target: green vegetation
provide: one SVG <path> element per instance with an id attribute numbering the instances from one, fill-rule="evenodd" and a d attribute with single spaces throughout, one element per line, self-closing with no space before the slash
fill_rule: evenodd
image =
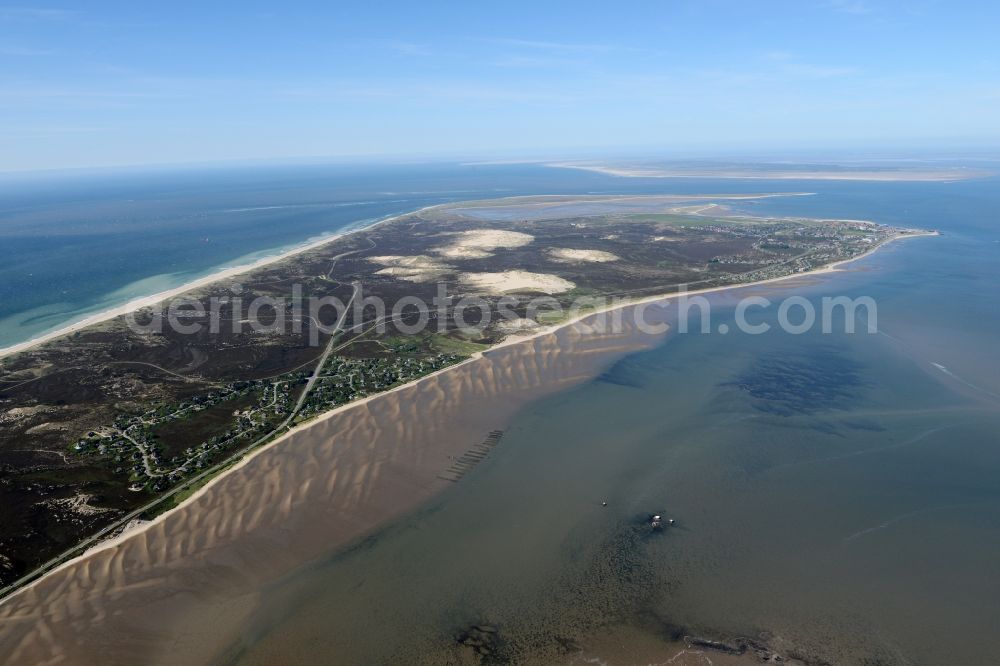
<path id="1" fill-rule="evenodd" d="M 351 359 L 335 356 L 330 359 L 321 372 L 315 386 L 295 418 L 296 423 L 338 406 L 382 392 L 424 376 L 461 360 L 461 356 L 454 354 L 438 354 L 433 356 L 417 358 L 406 356 L 379 358 Z"/>
<path id="2" fill-rule="evenodd" d="M 651 222 L 670 227 L 683 228 L 697 228 L 702 227 L 740 224 L 742 222 L 737 218 L 718 218 L 689 215 L 667 214 L 638 214 L 636 215 L 628 216 L 628 219 L 638 222 Z"/>
<path id="3" fill-rule="evenodd" d="M 488 349 L 490 345 L 471 341 L 466 339 L 461 339 L 455 336 L 438 334 L 429 338 L 432 347 L 443 354 L 468 357 L 478 352 Z"/>

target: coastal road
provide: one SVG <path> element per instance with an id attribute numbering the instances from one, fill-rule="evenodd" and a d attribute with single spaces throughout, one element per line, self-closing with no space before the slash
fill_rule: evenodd
<path id="1" fill-rule="evenodd" d="M 309 394 L 314 388 L 327 361 L 334 350 L 334 346 L 353 303 L 360 291 L 359 283 L 353 283 L 352 288 L 352 294 L 338 318 L 325 349 L 307 381 L 306 386 L 286 420 L 273 432 L 279 431 L 288 426 L 304 405 Z M 338 254 L 331 259 L 331 266 L 323 279 L 333 281 L 332 274 L 339 260 L 344 257 L 372 250 L 378 246 L 370 237 L 365 239 L 372 245 L 368 248 L 354 250 Z"/>
<path id="2" fill-rule="evenodd" d="M 354 283 L 352 294 L 340 315 L 324 351 L 309 378 L 293 409 L 287 418 L 276 430 L 280 430 L 288 425 L 301 409 L 320 376 L 322 370 L 325 366 L 328 359 L 334 350 L 335 343 L 338 339 L 344 322 L 356 297 L 360 291 L 360 286 Z"/>

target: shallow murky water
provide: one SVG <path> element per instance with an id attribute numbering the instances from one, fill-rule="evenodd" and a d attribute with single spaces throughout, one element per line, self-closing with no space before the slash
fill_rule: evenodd
<path id="1" fill-rule="evenodd" d="M 981 183 L 906 218 L 912 225 L 945 228 L 947 236 L 898 242 L 848 272 L 789 287 L 752 289 L 772 299 L 793 292 L 812 299 L 838 294 L 875 296 L 881 334 L 674 335 L 658 348 L 625 358 L 593 382 L 539 402 L 522 412 L 489 458 L 430 505 L 345 552 L 334 553 L 265 591 L 258 612 L 224 658 L 239 663 L 568 663 L 591 659 L 630 664 L 627 647 L 608 636 L 639 635 L 663 646 L 664 661 L 678 649 L 668 641 L 690 635 L 726 640 L 745 635 L 787 656 L 832 663 L 995 663 L 1000 657 L 1000 389 L 1000 361 L 991 348 L 1000 319 L 997 230 L 986 224 L 998 210 L 995 184 Z M 863 217 L 869 190 L 861 195 L 799 205 L 798 213 Z M 878 210 L 899 210 L 913 200 L 908 191 L 887 187 Z M 677 519 L 677 526 L 656 534 L 646 523 L 653 512 Z M 730 323 L 732 298 L 718 298 L 713 323 Z M 961 203 L 978 206 L 960 218 Z M 759 318 L 773 323 L 773 309 Z"/>

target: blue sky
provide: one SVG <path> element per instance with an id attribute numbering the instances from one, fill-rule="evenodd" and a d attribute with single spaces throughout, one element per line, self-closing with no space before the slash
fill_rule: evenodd
<path id="1" fill-rule="evenodd" d="M 264 158 L 377 155 L 404 156 L 578 155 L 605 150 L 655 150 L 667 155 L 725 151 L 871 147 L 899 149 L 1000 144 L 1000 10 L 997 3 L 924 0 L 666 0 L 620 4 L 605 2 L 404 3 L 388 2 L 186 2 L 150 3 L 134 1 L 0 5 L 0 170 L 12 170 Z"/>

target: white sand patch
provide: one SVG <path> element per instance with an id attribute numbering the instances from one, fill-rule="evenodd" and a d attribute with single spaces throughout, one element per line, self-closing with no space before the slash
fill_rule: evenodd
<path id="1" fill-rule="evenodd" d="M 435 258 L 424 255 L 407 256 L 391 255 L 369 257 L 367 260 L 387 267 L 375 272 L 379 275 L 388 275 L 412 282 L 428 282 L 433 281 L 453 271 L 452 267 L 441 262 Z"/>
<path id="2" fill-rule="evenodd" d="M 73 497 L 68 498 L 49 500 L 45 502 L 49 506 L 87 516 L 108 512 L 114 509 L 91 506 L 90 502 L 95 496 L 86 494 L 79 494 Z"/>
<path id="3" fill-rule="evenodd" d="M 656 242 L 673 242 L 681 240 L 681 237 L 667 236 L 656 236 L 651 239 Z"/>
<path id="4" fill-rule="evenodd" d="M 463 273 L 459 278 L 462 283 L 474 288 L 492 293 L 502 293 L 536 291 L 550 294 L 568 291 L 574 288 L 575 284 L 556 275 L 537 273 L 519 270 L 494 273 Z"/>
<path id="5" fill-rule="evenodd" d="M 448 258 L 455 259 L 476 259 L 487 258 L 493 256 L 492 252 L 480 249 L 474 248 L 455 246 L 448 247 L 436 248 L 435 251 Z"/>
<path id="6" fill-rule="evenodd" d="M 52 422 L 44 422 L 34 426 L 25 431 L 26 434 L 39 434 L 64 432 L 68 429 L 63 424 Z"/>
<path id="7" fill-rule="evenodd" d="M 621 258 L 616 255 L 605 251 L 563 248 L 553 248 L 548 250 L 548 253 L 553 260 L 562 263 L 602 263 L 616 261 Z"/>
<path id="8" fill-rule="evenodd" d="M 44 406 L 32 406 L 30 407 L 16 407 L 0 413 L 0 425 L 11 424 L 15 424 L 21 421 L 29 419 L 40 414 L 46 414 L 57 410 Z"/>
<path id="9" fill-rule="evenodd" d="M 447 273 L 447 271 L 441 270 L 422 269 L 398 267 L 389 267 L 376 272 L 377 275 L 388 275 L 403 280 L 416 283 L 433 282 Z"/>
<path id="10" fill-rule="evenodd" d="M 503 248 L 511 249 L 525 246 L 535 240 L 532 235 L 520 232 L 501 230 L 482 229 L 480 230 L 472 230 L 456 234 L 457 240 L 449 246 L 435 248 L 435 252 L 445 257 L 459 259 L 485 258 L 491 256 L 496 249 Z"/>
<path id="11" fill-rule="evenodd" d="M 497 324 L 497 329 L 503 333 L 508 334 L 531 332 L 537 330 L 541 325 L 537 322 L 531 319 L 523 318 L 515 318 L 517 319 L 505 320 Z"/>

